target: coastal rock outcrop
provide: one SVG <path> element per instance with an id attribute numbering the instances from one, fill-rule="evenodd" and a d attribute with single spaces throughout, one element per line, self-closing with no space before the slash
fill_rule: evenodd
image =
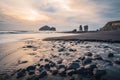
<path id="1" fill-rule="evenodd" d="M 102 28 L 99 30 L 105 31 L 116 30 L 120 30 L 120 20 L 116 21 L 111 21 L 109 22 Z"/>
<path id="2" fill-rule="evenodd" d="M 46 25 L 42 27 L 38 30 L 41 31 L 56 31 L 56 28 L 55 27 L 51 27 Z"/>

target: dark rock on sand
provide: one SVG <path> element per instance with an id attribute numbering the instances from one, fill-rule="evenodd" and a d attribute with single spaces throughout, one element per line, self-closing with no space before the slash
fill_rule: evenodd
<path id="1" fill-rule="evenodd" d="M 103 60 L 103 58 L 99 55 L 97 54 L 93 56 L 93 59 L 98 60 Z"/>
<path id="2" fill-rule="evenodd" d="M 32 75 L 36 73 L 33 71 L 31 71 L 27 74 Z"/>
<path id="3" fill-rule="evenodd" d="M 39 80 L 38 76 L 33 76 L 33 77 L 26 79 L 29 80 Z"/>
<path id="4" fill-rule="evenodd" d="M 62 77 L 66 77 L 66 71 L 63 71 L 58 74 Z"/>
<path id="5" fill-rule="evenodd" d="M 18 79 L 24 77 L 26 75 L 26 71 L 27 70 L 23 69 L 21 70 L 17 73 L 17 77 L 16 78 Z"/>
<path id="6" fill-rule="evenodd" d="M 118 59 L 114 61 L 116 64 L 120 65 L 120 59 Z"/>
<path id="7" fill-rule="evenodd" d="M 85 56 L 82 56 L 78 59 L 83 60 L 85 59 Z"/>
<path id="8" fill-rule="evenodd" d="M 58 59 L 57 64 L 61 64 L 63 60 L 61 60 L 63 59 L 59 60 Z"/>
<path id="9" fill-rule="evenodd" d="M 31 45 L 27 45 L 27 46 L 22 47 L 25 48 L 37 48 Z"/>
<path id="10" fill-rule="evenodd" d="M 96 69 L 93 71 L 93 75 L 94 75 L 96 79 L 100 80 L 102 76 L 103 76 L 107 73 L 106 70 L 100 70 Z"/>
<path id="11" fill-rule="evenodd" d="M 97 68 L 96 64 L 89 64 L 85 66 L 85 69 L 88 69 L 93 71 L 96 67 Z"/>
<path id="12" fill-rule="evenodd" d="M 72 70 L 67 72 L 68 76 L 73 76 L 71 75 L 77 74 L 77 70 Z"/>
<path id="13" fill-rule="evenodd" d="M 45 62 L 49 62 L 49 58 L 48 60 L 46 57 Z"/>
<path id="14" fill-rule="evenodd" d="M 50 67 L 55 67 L 56 65 L 54 62 L 50 61 L 49 63 Z"/>
<path id="15" fill-rule="evenodd" d="M 59 70 L 52 70 L 52 75 L 57 75 L 58 71 Z"/>
<path id="16" fill-rule="evenodd" d="M 76 69 L 80 67 L 79 63 L 72 63 L 69 67 L 69 69 Z"/>
<path id="17" fill-rule="evenodd" d="M 35 70 L 35 66 L 28 66 L 26 69 L 28 72 L 33 71 Z"/>
<path id="18" fill-rule="evenodd" d="M 79 74 L 84 74 L 85 73 L 85 69 L 86 68 L 82 67 L 78 69 L 77 72 Z"/>
<path id="19" fill-rule="evenodd" d="M 92 56 L 92 53 L 91 52 L 87 52 L 86 54 L 85 52 L 85 56 Z"/>
<path id="20" fill-rule="evenodd" d="M 92 59 L 90 58 L 85 58 L 87 59 L 83 60 L 83 64 L 88 64 L 92 62 Z"/>
<path id="21" fill-rule="evenodd" d="M 65 48 L 61 48 L 57 51 L 60 52 L 66 51 L 65 50 Z"/>
<path id="22" fill-rule="evenodd" d="M 45 64 L 44 68 L 47 70 L 50 70 L 50 65 L 49 64 Z"/>
<path id="23" fill-rule="evenodd" d="M 39 76 L 39 78 L 45 78 L 43 77 L 47 76 L 47 72 L 45 71 L 41 72 L 41 74 Z"/>
<path id="24" fill-rule="evenodd" d="M 69 51 L 71 52 L 75 52 L 77 50 L 75 49 L 70 48 Z"/>
<path id="25" fill-rule="evenodd" d="M 114 57 L 114 54 L 113 53 L 109 53 L 108 56 L 109 57 Z"/>
<path id="26" fill-rule="evenodd" d="M 64 68 L 65 70 L 66 68 L 66 66 L 61 64 L 62 65 L 58 65 L 58 69 Z"/>
<path id="27" fill-rule="evenodd" d="M 93 71 L 96 67 L 97 68 L 96 64 L 89 64 L 85 66 L 85 73 L 91 75 L 93 75 Z"/>

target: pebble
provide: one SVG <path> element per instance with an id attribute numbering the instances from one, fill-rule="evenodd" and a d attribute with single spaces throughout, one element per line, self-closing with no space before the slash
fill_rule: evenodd
<path id="1" fill-rule="evenodd" d="M 113 53 L 109 53 L 108 56 L 109 57 L 114 57 L 114 54 Z"/>
<path id="2" fill-rule="evenodd" d="M 85 52 L 85 56 L 92 56 L 92 53 L 91 52 L 87 52 L 86 54 Z"/>
<path id="3" fill-rule="evenodd" d="M 76 69 L 80 67 L 79 63 L 72 63 L 69 67 L 69 69 Z"/>

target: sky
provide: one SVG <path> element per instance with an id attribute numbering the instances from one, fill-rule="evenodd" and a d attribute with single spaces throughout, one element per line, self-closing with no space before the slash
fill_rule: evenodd
<path id="1" fill-rule="evenodd" d="M 94 30 L 98 29 L 102 27 L 109 21 L 120 20 L 120 0 L 0 0 L 0 30 L 37 30 L 41 27 L 45 25 L 48 25 L 52 27 L 56 27 L 57 31 L 65 31 L 69 30 L 78 29 L 79 27 L 79 25 L 87 25 L 89 26 L 89 30 Z"/>

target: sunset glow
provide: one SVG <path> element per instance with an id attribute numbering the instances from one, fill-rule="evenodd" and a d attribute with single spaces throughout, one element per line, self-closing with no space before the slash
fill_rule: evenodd
<path id="1" fill-rule="evenodd" d="M 75 25 L 79 26 L 81 24 L 85 25 L 87 24 L 91 26 L 90 28 L 92 29 L 96 29 L 104 25 L 105 23 L 106 22 L 112 20 L 117 20 L 119 17 L 118 18 L 119 12 L 118 8 L 119 9 L 117 5 L 120 1 L 118 0 L 109 2 L 108 0 L 101 2 L 103 1 L 89 0 L 52 0 L 19 0 L 21 1 L 15 0 L 0 0 L 0 17 L 1 23 L 4 27 L 5 26 L 9 25 L 10 23 L 13 28 L 13 25 L 18 25 L 18 26 L 22 24 L 22 26 L 24 26 L 24 22 L 26 26 L 30 26 L 29 23 L 33 23 L 33 24 L 37 23 L 40 25 L 48 25 L 57 26 L 60 30 L 67 29 L 72 29 L 76 26 L 73 25 Z M 11 24 L 11 21 L 15 22 Z M 102 3 L 99 5 L 97 4 Z M 3 23 L 1 22 L 6 21 Z M 28 25 L 26 24 L 27 22 L 28 24 Z M 19 28 L 16 26 L 15 26 L 15 27 Z M 35 27 L 31 28 L 32 29 Z M 32 24 L 31 26 L 33 26 Z M 113 11 L 110 11 L 111 10 Z M 2 18 L 3 17 L 5 18 Z"/>

